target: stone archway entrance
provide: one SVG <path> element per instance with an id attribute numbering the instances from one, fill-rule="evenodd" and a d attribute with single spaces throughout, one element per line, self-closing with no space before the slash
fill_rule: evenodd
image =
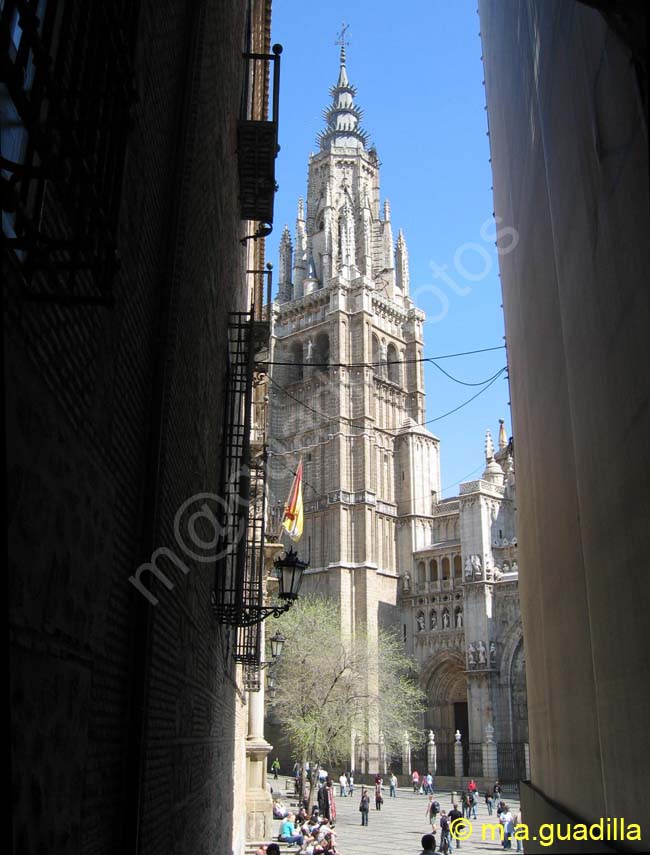
<path id="1" fill-rule="evenodd" d="M 464 661 L 461 655 L 445 651 L 433 658 L 425 668 L 423 674 L 423 683 L 427 698 L 427 707 L 424 717 L 425 729 L 434 731 L 437 745 L 437 775 L 454 775 L 454 736 L 457 729 L 467 738 L 468 717 L 467 684 Z"/>
<path id="2" fill-rule="evenodd" d="M 425 715 L 425 727 L 434 731 L 437 742 L 453 742 L 455 732 L 458 728 L 465 735 L 467 731 L 467 681 L 463 663 L 455 658 L 446 658 L 435 665 L 426 682 L 427 708 Z"/>

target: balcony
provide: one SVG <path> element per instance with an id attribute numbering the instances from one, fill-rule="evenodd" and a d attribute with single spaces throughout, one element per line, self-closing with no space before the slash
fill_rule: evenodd
<path id="1" fill-rule="evenodd" d="M 274 212 L 274 199 L 276 190 L 275 161 L 279 148 L 278 139 L 280 56 L 283 48 L 277 44 L 272 47 L 273 54 L 247 53 L 243 55 L 245 63 L 245 84 L 242 101 L 242 110 L 238 125 L 238 160 L 240 191 L 240 213 L 243 220 L 256 221 L 267 225 L 259 230 L 259 236 L 270 233 Z M 272 115 L 268 120 L 267 96 L 270 63 L 273 63 Z"/>

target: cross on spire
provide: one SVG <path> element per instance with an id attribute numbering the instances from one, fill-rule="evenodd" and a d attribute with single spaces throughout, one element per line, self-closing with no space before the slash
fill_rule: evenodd
<path id="1" fill-rule="evenodd" d="M 346 37 L 347 30 L 349 29 L 349 25 L 343 21 L 341 30 L 338 35 L 334 43 L 341 46 L 341 64 L 344 64 L 346 58 L 345 51 L 345 47 L 351 43 Z"/>

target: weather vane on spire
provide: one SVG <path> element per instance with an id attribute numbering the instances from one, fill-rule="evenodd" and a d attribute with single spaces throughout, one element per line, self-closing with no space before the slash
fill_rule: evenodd
<path id="1" fill-rule="evenodd" d="M 351 42 L 346 38 L 346 34 L 350 26 L 343 21 L 341 30 L 336 39 L 335 44 L 341 46 L 341 62 L 345 62 L 345 49 Z"/>

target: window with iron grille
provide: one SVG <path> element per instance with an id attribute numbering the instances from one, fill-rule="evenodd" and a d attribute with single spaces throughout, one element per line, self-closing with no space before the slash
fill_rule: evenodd
<path id="1" fill-rule="evenodd" d="M 111 304 L 113 280 L 118 260 L 116 237 L 126 143 L 131 121 L 130 112 L 135 99 L 132 62 L 139 2 L 131 0 L 96 2 L 77 0 L 4 0 L 0 14 L 1 107 L 3 116 L 0 158 L 4 244 L 13 250 L 23 276 L 26 297 L 69 304 Z"/>

